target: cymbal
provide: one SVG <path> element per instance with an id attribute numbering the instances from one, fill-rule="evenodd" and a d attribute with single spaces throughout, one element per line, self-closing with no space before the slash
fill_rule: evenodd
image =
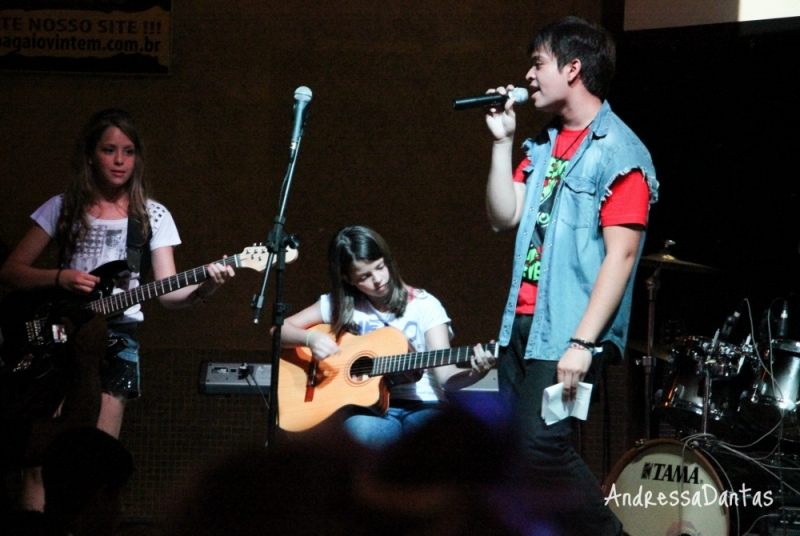
<path id="1" fill-rule="evenodd" d="M 717 271 L 715 268 L 695 263 L 680 260 L 668 253 L 659 252 L 641 257 L 640 264 L 646 266 L 660 266 L 665 269 L 697 272 L 704 273 L 708 273 Z"/>
<path id="2" fill-rule="evenodd" d="M 670 349 L 671 351 L 671 345 L 655 345 L 652 352 L 652 356 L 665 361 L 669 362 L 671 359 Z M 647 342 L 629 339 L 628 338 L 627 347 L 641 353 L 641 354 L 646 355 L 647 351 Z"/>

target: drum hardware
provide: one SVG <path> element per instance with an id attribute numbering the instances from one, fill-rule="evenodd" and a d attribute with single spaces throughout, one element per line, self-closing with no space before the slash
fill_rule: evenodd
<path id="1" fill-rule="evenodd" d="M 702 361 L 700 369 L 704 375 L 705 391 L 705 395 L 703 399 L 702 426 L 701 432 L 704 437 L 707 433 L 708 429 L 708 424 L 709 406 L 712 394 L 711 372 L 708 366 L 709 363 L 715 363 L 717 354 L 719 350 L 718 346 L 719 338 L 719 329 L 714 336 L 709 353 Z"/>
<path id="2" fill-rule="evenodd" d="M 761 370 L 758 378 L 747 393 L 740 406 L 739 411 L 745 421 L 756 429 L 772 434 L 778 433 L 778 439 L 796 442 L 800 441 L 800 418 L 797 411 L 798 399 L 800 395 L 800 342 L 777 339 L 771 342 L 761 357 Z"/>
<path id="3" fill-rule="evenodd" d="M 679 260 L 670 254 L 669 248 L 676 243 L 671 240 L 666 240 L 662 249 L 657 253 L 644 256 L 640 259 L 640 264 L 646 266 L 655 266 L 654 272 L 646 281 L 648 292 L 648 320 L 646 350 L 645 356 L 636 362 L 644 367 L 646 407 L 645 412 L 645 438 L 650 439 L 653 434 L 652 410 L 654 399 L 654 392 L 653 385 L 657 363 L 654 356 L 655 316 L 657 293 L 660 287 L 660 275 L 662 269 L 708 273 L 715 271 L 715 269 L 702 265 Z"/>
<path id="4" fill-rule="evenodd" d="M 671 255 L 667 249 L 676 243 L 671 240 L 667 240 L 663 249 L 657 253 L 644 256 L 640 259 L 640 265 L 649 266 L 663 267 L 668 270 L 686 271 L 704 273 L 712 273 L 718 270 L 708 266 L 690 262 L 682 261 Z"/>
<path id="5" fill-rule="evenodd" d="M 748 337 L 742 345 L 736 345 L 713 338 L 687 336 L 673 347 L 671 354 L 670 372 L 663 387 L 659 392 L 655 408 L 659 409 L 663 418 L 684 432 L 711 433 L 722 439 L 739 439 L 750 434 L 737 417 L 741 397 L 752 385 L 756 375 L 756 355 Z"/>
<path id="6" fill-rule="evenodd" d="M 800 457 L 792 447 L 787 455 L 781 450 L 800 440 L 800 342 L 780 338 L 772 340 L 762 352 L 749 335 L 740 345 L 727 341 L 743 312 L 741 306 L 712 337 L 687 336 L 673 346 L 667 359 L 671 372 L 654 408 L 660 408 L 668 421 L 677 423 L 679 430 L 698 432 L 681 440 L 645 438 L 637 442 L 614 467 L 604 485 L 607 502 L 631 536 L 715 534 L 796 534 L 800 535 Z M 686 491 L 691 496 L 708 493 L 712 496 L 730 495 L 740 501 L 715 504 L 670 503 L 670 493 L 681 499 Z M 753 434 L 757 430 L 766 431 L 751 444 L 734 447 L 725 442 Z M 641 504 L 649 492 L 654 501 L 658 493 L 667 494 L 667 503 Z M 650 344 L 648 354 L 652 358 L 656 351 Z M 754 447 L 762 449 L 758 454 L 753 451 Z"/>
<path id="7" fill-rule="evenodd" d="M 673 345 L 662 344 L 654 346 L 652 350 L 652 356 L 660 360 L 668 363 L 672 363 L 671 349 Z M 629 339 L 627 345 L 628 348 L 635 350 L 643 355 L 647 355 L 647 342 L 645 341 L 633 340 Z M 640 364 L 637 359 L 637 364 Z"/>
<path id="8" fill-rule="evenodd" d="M 701 433 L 705 436 L 708 432 L 710 405 L 713 398 L 713 379 L 727 378 L 741 373 L 747 359 L 752 356 L 752 350 L 750 346 L 750 334 L 740 347 L 730 345 L 720 340 L 720 330 L 716 331 L 705 357 L 701 357 L 698 369 L 703 376 L 705 388 L 703 399 L 702 424 Z M 734 409 L 738 408 L 738 398 L 734 403 Z M 726 320 L 726 327 L 731 328 L 733 326 Z M 726 400 L 729 406 L 732 400 Z"/>

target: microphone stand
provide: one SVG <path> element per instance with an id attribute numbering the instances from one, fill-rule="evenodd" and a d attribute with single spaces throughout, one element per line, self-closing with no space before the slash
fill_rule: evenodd
<path id="1" fill-rule="evenodd" d="M 260 294 L 254 296 L 251 305 L 254 310 L 254 323 L 258 325 L 263 307 L 269 276 L 275 255 L 277 255 L 276 270 L 276 291 L 273 309 L 273 322 L 271 372 L 269 402 L 268 433 L 267 446 L 272 443 L 276 436 L 278 422 L 278 376 L 281 347 L 281 334 L 286 312 L 290 311 L 290 305 L 283 303 L 283 276 L 286 264 L 286 247 L 299 248 L 299 241 L 295 235 L 288 236 L 285 232 L 285 212 L 302 134 L 301 129 L 301 135 L 291 147 L 289 165 L 281 187 L 278 215 L 273 220 L 274 225 L 269 234 L 267 245 L 269 256 Z"/>

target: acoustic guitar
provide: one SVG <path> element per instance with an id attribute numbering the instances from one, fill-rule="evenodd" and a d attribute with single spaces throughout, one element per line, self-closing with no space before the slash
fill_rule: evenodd
<path id="1" fill-rule="evenodd" d="M 473 354 L 473 347 L 462 347 L 420 352 L 409 352 L 409 342 L 401 331 L 392 327 L 383 327 L 361 336 L 345 333 L 337 343 L 341 349 L 340 353 L 321 360 L 313 359 L 309 347 L 300 347 L 283 350 L 279 364 L 278 389 L 278 424 L 284 431 L 297 432 L 310 429 L 323 421 L 345 406 L 352 405 L 368 407 L 380 416 L 388 411 L 390 386 L 386 380 L 385 375 L 456 364 L 468 364 Z M 334 338 L 329 325 L 321 324 L 310 328 Z M 496 356 L 498 346 L 491 344 L 486 347 L 489 352 Z"/>

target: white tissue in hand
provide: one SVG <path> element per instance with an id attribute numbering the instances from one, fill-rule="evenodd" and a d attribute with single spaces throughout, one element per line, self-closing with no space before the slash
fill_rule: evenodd
<path id="1" fill-rule="evenodd" d="M 563 383 L 553 385 L 545 389 L 543 393 L 542 408 L 542 417 L 547 425 L 551 425 L 570 416 L 583 420 L 587 418 L 592 389 L 593 385 L 579 381 L 578 385 L 576 398 L 565 403 L 563 400 Z"/>

